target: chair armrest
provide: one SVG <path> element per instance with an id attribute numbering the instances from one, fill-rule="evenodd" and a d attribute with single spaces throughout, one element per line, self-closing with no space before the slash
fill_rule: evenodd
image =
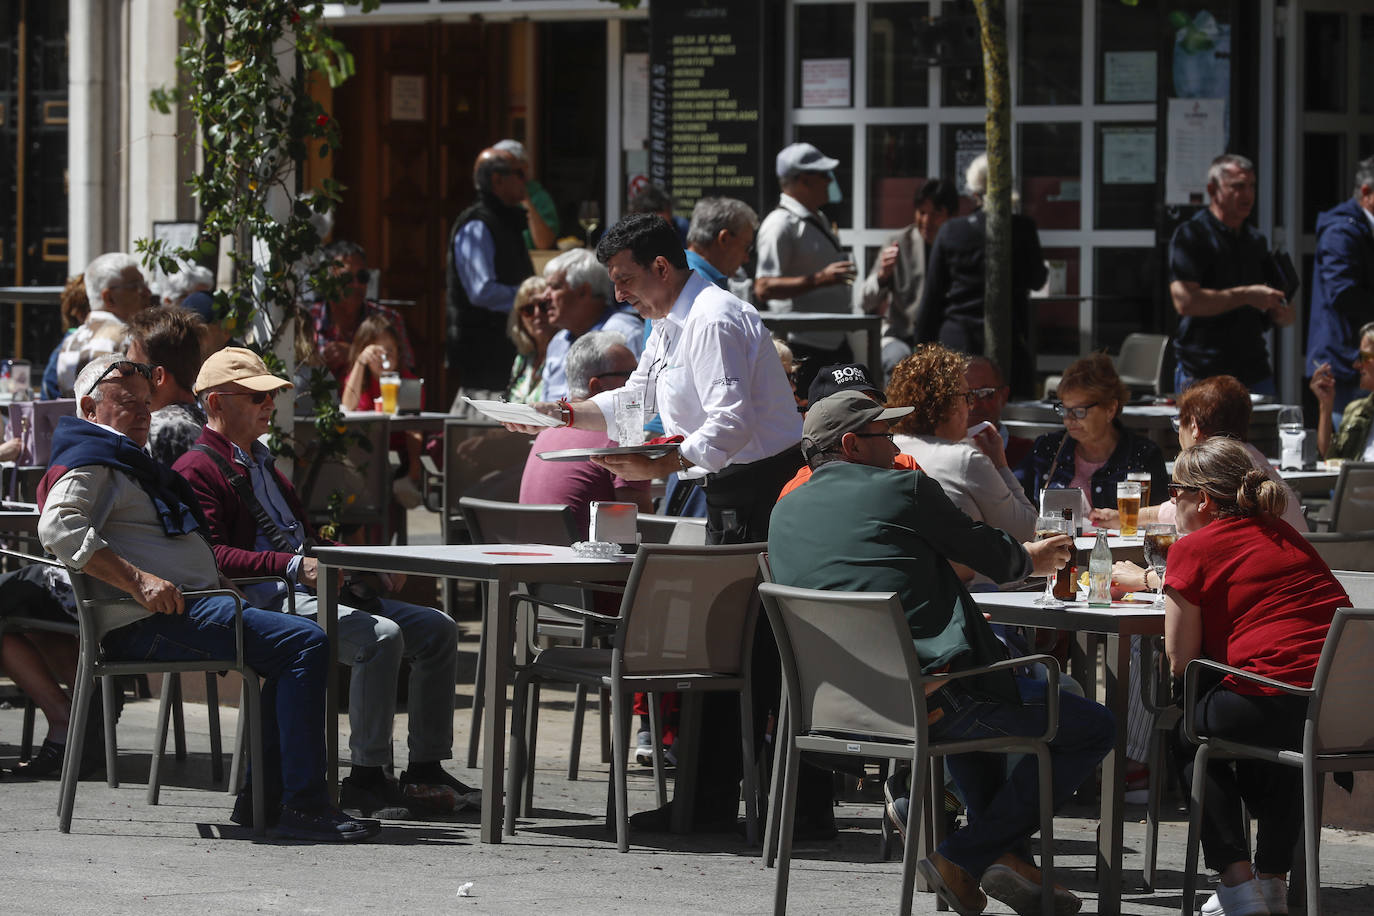
<path id="1" fill-rule="evenodd" d="M 564 604 L 543 599 L 524 593 L 512 593 L 509 597 L 511 610 L 514 611 L 519 603 L 526 602 L 536 606 L 554 609 L 575 616 L 583 618 L 590 622 L 616 624 L 621 618 L 617 615 L 607 615 L 584 608 Z"/>
<path id="2" fill-rule="evenodd" d="M 295 615 L 295 590 L 292 583 L 283 576 L 266 575 L 265 576 L 239 577 L 230 580 L 237 586 L 271 583 L 281 583 L 284 587 L 287 600 L 287 614 Z"/>
<path id="3" fill-rule="evenodd" d="M 1059 713 L 1059 677 L 1060 671 L 1058 661 L 1052 656 L 1043 654 L 1016 657 L 996 662 L 985 666 L 953 672 L 937 674 L 922 677 L 922 684 L 950 682 L 978 675 L 1017 668 L 1035 664 L 1042 665 L 1046 670 L 1046 729 L 1042 736 L 1042 740 L 1051 740 L 1057 732 Z"/>
<path id="4" fill-rule="evenodd" d="M 1206 669 L 1233 676 L 1248 682 L 1277 689 L 1291 695 L 1311 698 L 1314 692 L 1312 688 L 1300 687 L 1252 673 L 1205 658 L 1196 658 L 1191 660 L 1185 668 L 1184 679 L 1184 734 L 1186 739 L 1195 745 L 1206 739 L 1197 733 L 1194 718 L 1198 697 L 1198 690 L 1201 672 Z"/>

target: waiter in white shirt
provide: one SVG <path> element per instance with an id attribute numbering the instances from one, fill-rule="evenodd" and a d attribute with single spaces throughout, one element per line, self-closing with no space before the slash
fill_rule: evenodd
<path id="1" fill-rule="evenodd" d="M 661 478 L 675 471 L 688 478 L 703 478 L 708 506 L 708 539 L 710 543 L 766 542 L 768 521 L 781 488 L 802 464 L 799 448 L 801 422 L 789 384 L 770 337 L 754 308 L 690 271 L 675 229 L 656 214 L 630 214 L 610 229 L 597 245 L 597 257 L 607 267 L 619 301 L 630 304 L 641 316 L 654 322 L 636 370 L 620 391 L 640 393 L 646 417 L 660 414 L 667 434 L 685 437 L 678 450 L 655 460 L 636 455 L 594 459 L 598 463 L 627 480 Z M 539 402 L 533 407 L 578 429 L 614 429 L 614 392 L 604 392 L 582 402 Z"/>
<path id="2" fill-rule="evenodd" d="M 593 459 L 625 480 L 659 478 L 676 471 L 689 478 L 703 478 L 708 508 L 708 541 L 715 544 L 765 542 L 772 510 L 782 488 L 803 463 L 800 452 L 801 419 L 778 354 L 755 309 L 689 269 L 676 229 L 656 214 L 632 214 L 611 227 L 597 246 L 597 257 L 607 267 L 618 298 L 654 323 L 637 368 L 621 390 L 641 393 L 646 418 L 658 412 L 667 434 L 684 436 L 679 449 L 660 458 L 620 456 Z M 716 692 L 703 697 L 702 717 L 710 726 L 700 730 L 693 829 L 705 832 L 732 831 L 737 821 L 741 767 L 738 704 L 730 695 Z M 778 656 L 764 617 L 754 643 L 754 720 L 761 725 L 776 706 L 779 686 Z M 614 428 L 614 395 L 608 391 L 584 401 L 534 404 L 535 408 L 572 426 L 597 430 Z M 828 773 L 806 767 L 799 786 L 798 811 L 814 810 L 824 817 L 831 811 Z M 671 804 L 631 816 L 631 827 L 656 833 L 670 829 Z M 537 432 L 533 427 L 510 426 L 520 431 Z"/>

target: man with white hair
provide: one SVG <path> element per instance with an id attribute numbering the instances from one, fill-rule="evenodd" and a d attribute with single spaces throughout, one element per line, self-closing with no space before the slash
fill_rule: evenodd
<path id="1" fill-rule="evenodd" d="M 606 269 L 589 249 L 575 248 L 556 256 L 545 267 L 544 274 L 551 296 L 550 323 L 559 330 L 548 345 L 543 368 L 544 397 L 555 400 L 569 395 L 569 387 L 565 374 L 565 363 L 570 348 L 582 335 L 595 330 L 613 331 L 622 335 L 624 343 L 637 358 L 643 349 L 644 321 L 630 309 L 616 304 L 614 288 Z"/>
<path id="2" fill-rule="evenodd" d="M 161 301 L 163 305 L 172 306 L 181 305 L 189 294 L 199 291 L 209 291 L 214 289 L 215 279 L 213 273 L 206 267 L 196 264 L 190 264 L 180 271 L 165 278 L 161 285 Z"/>
<path id="3" fill-rule="evenodd" d="M 589 462 L 567 464 L 547 462 L 537 457 L 542 452 L 576 448 L 604 448 L 616 445 L 604 430 L 585 430 L 568 427 L 544 428 L 535 439 L 522 476 L 519 501 L 528 504 L 560 504 L 572 507 L 579 538 L 585 539 L 589 526 L 590 502 L 595 501 L 635 502 L 642 512 L 653 512 L 647 480 L 627 480 L 605 468 Z M 567 397 L 582 401 L 596 394 L 621 388 L 637 366 L 638 359 L 626 345 L 623 335 L 613 331 L 590 331 L 578 339 L 567 352 Z"/>
<path id="4" fill-rule="evenodd" d="M 757 214 L 749 205 L 737 199 L 721 197 L 701 198 L 694 207 L 687 235 L 686 255 L 688 266 L 722 289 L 730 290 L 729 281 L 748 260 L 753 248 L 759 221 Z"/>
<path id="5" fill-rule="evenodd" d="M 532 249 L 551 249 L 555 247 L 560 224 L 556 205 L 551 196 L 538 180 L 534 178 L 531 165 L 523 143 L 513 139 L 506 139 L 494 144 L 493 148 L 504 151 L 514 156 L 525 175 L 526 198 L 520 202 L 525 209 L 529 224 L 524 234 L 527 246 Z"/>
<path id="6" fill-rule="evenodd" d="M 134 314 L 148 306 L 151 300 L 150 290 L 136 260 L 131 255 L 121 252 L 110 252 L 98 256 L 87 265 L 83 276 L 91 310 L 83 324 L 64 338 L 57 360 L 58 381 L 62 398 L 76 397 L 74 388 L 77 374 L 96 356 L 124 351 L 127 343 L 126 323 Z"/>
<path id="7" fill-rule="evenodd" d="M 756 236 L 757 262 L 754 291 L 759 306 L 776 312 L 832 313 L 845 314 L 851 312 L 851 285 L 855 275 L 855 265 L 832 230 L 829 218 L 819 211 L 825 203 L 839 200 L 839 189 L 832 171 L 841 164 L 808 143 L 793 143 L 777 154 L 775 165 L 781 188 L 779 206 L 765 217 Z M 802 365 L 797 378 L 798 389 L 807 389 L 818 366 L 852 361 L 852 355 L 842 331 L 813 331 L 788 334 L 788 343 Z"/>
<path id="8" fill-rule="evenodd" d="M 207 538 L 206 520 L 187 481 L 145 453 L 150 421 L 151 367 L 111 353 L 89 361 L 77 378 L 79 416 L 62 417 L 54 434 L 51 464 L 39 487 L 39 540 L 69 569 L 85 573 L 101 596 L 132 596 L 119 624 L 101 639 L 105 654 L 116 659 L 201 660 L 208 657 L 232 657 L 236 650 L 236 603 L 229 596 L 186 597 L 185 592 L 225 587 Z M 261 703 L 264 767 L 236 803 L 231 819 L 245 827 L 254 824 L 250 792 L 262 793 L 270 835 L 318 842 L 363 840 L 378 833 L 377 823 L 347 818 L 331 804 L 325 778 L 325 682 L 332 673 L 327 639 L 316 625 L 300 617 L 244 606 L 242 648 L 249 666 L 265 680 Z"/>

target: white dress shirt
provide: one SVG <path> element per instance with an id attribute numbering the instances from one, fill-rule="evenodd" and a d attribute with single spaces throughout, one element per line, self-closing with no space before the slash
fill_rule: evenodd
<path id="1" fill-rule="evenodd" d="M 697 467 L 682 476 L 695 477 L 771 457 L 800 442 L 802 421 L 775 347 L 756 310 L 693 271 L 667 317 L 654 322 L 638 366 L 622 390 L 642 393 L 646 417 L 659 412 L 667 435 L 684 435 L 680 454 Z M 597 393 L 591 400 L 613 428 L 615 391 Z"/>

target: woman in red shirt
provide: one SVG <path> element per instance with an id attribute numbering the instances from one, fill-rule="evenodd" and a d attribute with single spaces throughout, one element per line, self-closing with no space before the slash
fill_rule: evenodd
<path id="1" fill-rule="evenodd" d="M 1166 649 L 1174 675 L 1181 675 L 1190 660 L 1203 657 L 1296 686 L 1310 686 L 1334 610 L 1350 603 L 1343 589 L 1306 539 L 1281 517 L 1286 501 L 1285 489 L 1256 468 L 1244 447 L 1235 439 L 1212 437 L 1181 452 L 1170 488 L 1182 537 L 1169 552 L 1166 577 Z M 1286 877 L 1302 823 L 1300 773 L 1294 769 L 1260 761 L 1209 762 L 1201 838 L 1206 864 L 1222 874 L 1216 895 L 1201 908 L 1204 916 L 1286 913 Z M 1307 700 L 1230 676 L 1215 682 L 1198 700 L 1196 717 L 1199 733 L 1276 747 L 1300 749 Z M 1253 866 L 1242 822 L 1241 800 L 1259 820 Z M 1191 761 L 1182 768 L 1191 785 Z"/>
<path id="2" fill-rule="evenodd" d="M 344 410 L 371 411 L 380 409 L 381 398 L 380 379 L 383 372 L 396 372 L 401 378 L 415 378 L 414 374 L 400 367 L 400 338 L 395 327 L 383 314 L 372 314 L 361 322 L 351 344 L 348 362 L 350 369 L 343 385 L 340 401 Z M 423 449 L 423 435 L 418 431 L 392 432 L 390 445 L 404 460 L 403 470 L 393 482 L 393 496 L 407 510 L 422 504 L 420 455 Z"/>

